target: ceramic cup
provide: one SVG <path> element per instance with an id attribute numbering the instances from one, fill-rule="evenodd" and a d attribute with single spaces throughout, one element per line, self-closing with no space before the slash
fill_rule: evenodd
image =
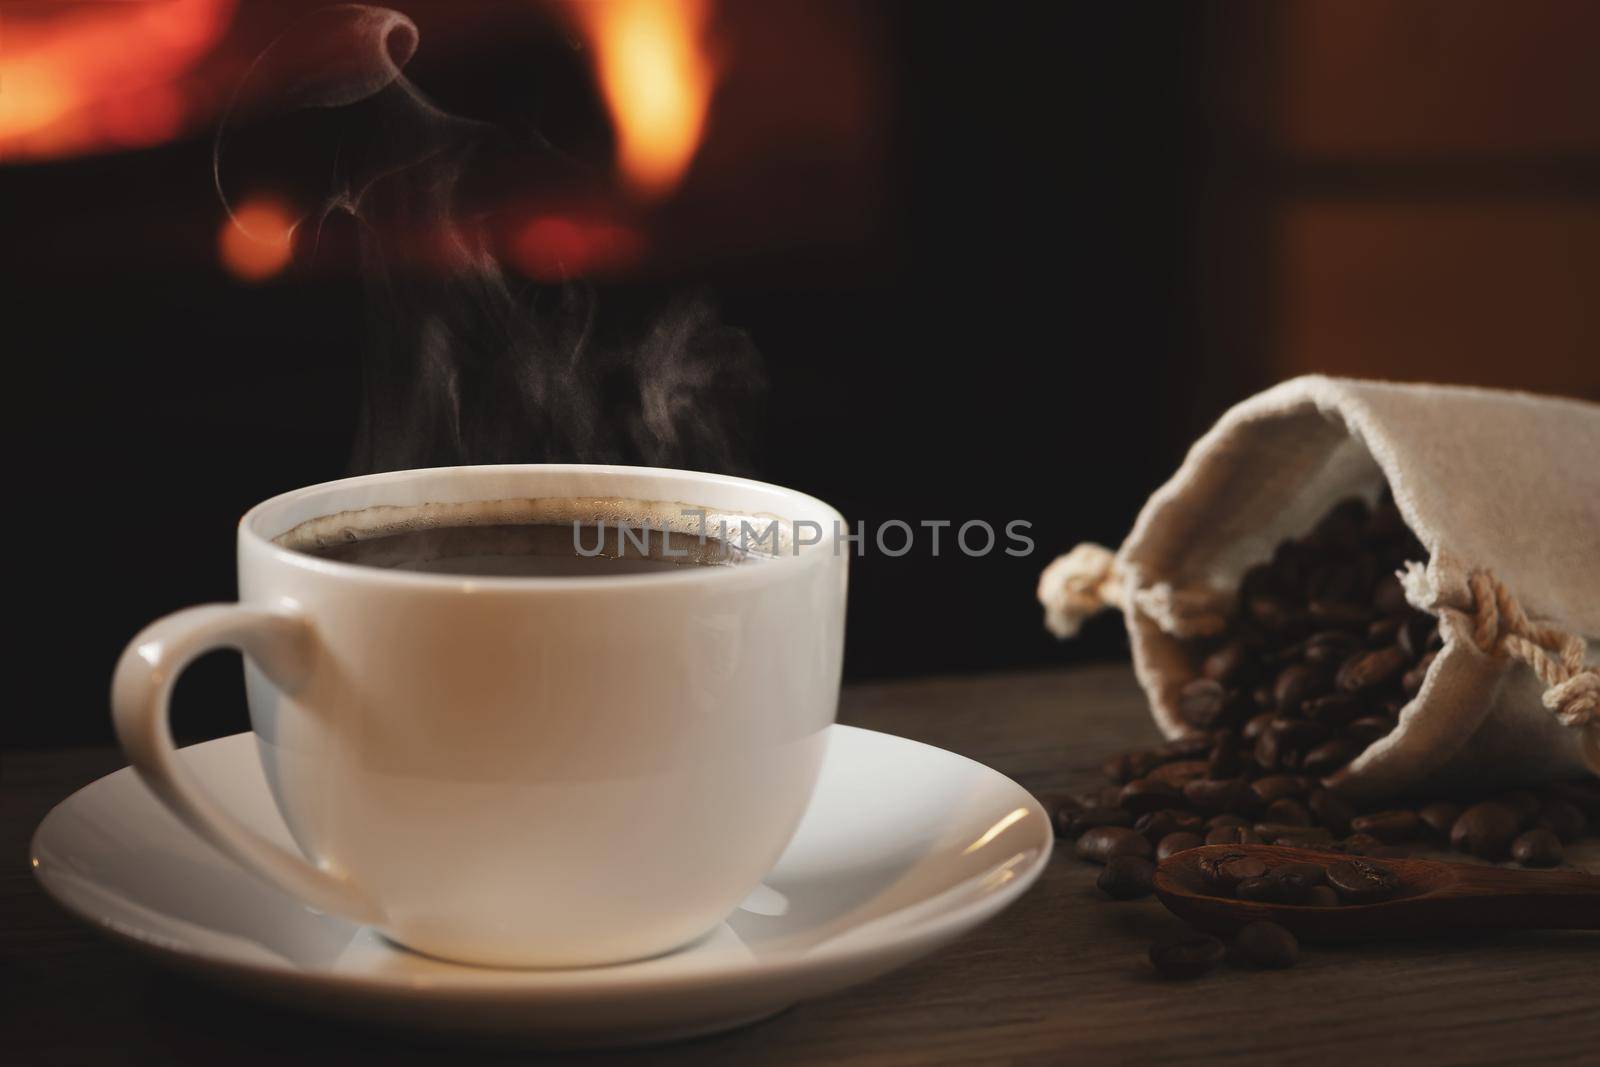
<path id="1" fill-rule="evenodd" d="M 415 470 L 354 478 L 288 492 L 252 508 L 237 528 L 240 603 L 192 607 L 161 619 L 134 638 L 118 665 L 111 692 L 116 731 L 133 765 L 172 812 L 226 854 L 315 908 L 369 924 L 405 946 L 440 957 L 494 966 L 579 966 L 621 961 L 669 951 L 714 929 L 775 863 L 807 807 L 835 714 L 841 666 L 848 554 L 835 541 L 839 513 L 807 495 L 749 480 L 659 469 L 569 465 L 517 465 Z M 735 566 L 686 566 L 664 573 L 583 577 L 462 577 L 341 563 L 291 550 L 274 540 L 311 520 L 378 507 L 399 508 L 563 498 L 650 501 L 822 531 L 795 537 L 771 558 Z M 271 791 L 302 856 L 269 844 L 206 795 L 176 757 L 167 722 L 173 682 L 191 660 L 219 646 L 242 650 L 253 730 Z"/>

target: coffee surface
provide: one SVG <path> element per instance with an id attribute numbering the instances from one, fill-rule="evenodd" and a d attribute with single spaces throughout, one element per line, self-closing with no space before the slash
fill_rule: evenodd
<path id="1" fill-rule="evenodd" d="M 447 525 L 350 535 L 349 539 L 294 546 L 300 551 L 315 557 L 380 568 L 437 574 L 503 577 L 603 577 L 675 572 L 687 567 L 734 565 L 755 558 L 713 537 L 624 524 L 529 524 Z"/>

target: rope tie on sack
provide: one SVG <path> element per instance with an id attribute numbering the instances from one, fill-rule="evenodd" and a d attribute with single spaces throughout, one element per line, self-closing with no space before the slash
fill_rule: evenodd
<path id="1" fill-rule="evenodd" d="M 1131 594 L 1134 608 L 1158 622 L 1166 632 L 1185 639 L 1219 634 L 1226 625 L 1226 595 L 1211 589 L 1176 589 L 1166 583 L 1158 583 L 1149 588 L 1132 590 L 1129 576 L 1110 549 L 1085 541 L 1049 564 L 1040 576 L 1036 596 L 1045 609 L 1045 626 L 1060 639 L 1074 637 L 1088 618 L 1109 607 L 1124 608 Z"/>
<path id="2" fill-rule="evenodd" d="M 1589 730 L 1588 745 L 1592 750 L 1600 746 L 1600 669 L 1585 665 L 1586 642 L 1583 637 L 1549 623 L 1531 620 L 1505 585 L 1487 571 L 1475 571 L 1467 579 L 1473 596 L 1473 639 L 1478 648 L 1489 656 L 1506 656 L 1528 665 L 1546 687 L 1541 700 L 1565 727 Z"/>

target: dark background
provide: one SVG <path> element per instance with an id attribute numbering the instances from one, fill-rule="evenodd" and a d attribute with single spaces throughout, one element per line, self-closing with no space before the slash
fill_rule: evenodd
<path id="1" fill-rule="evenodd" d="M 1600 10 L 1577 3 L 1349 5 L 1331 3 L 1135 5 L 725 3 L 716 18 L 728 60 L 696 162 L 674 196 L 636 217 L 649 251 L 592 279 L 603 314 L 647 310 L 687 287 L 705 290 L 762 351 L 769 382 L 745 465 L 750 473 L 822 496 L 853 520 L 1031 521 L 1032 558 L 911 555 L 853 560 L 846 672 L 853 678 L 990 670 L 1122 655 L 1120 623 L 1100 618 L 1070 645 L 1047 637 L 1032 593 L 1039 569 L 1080 539 L 1115 543 L 1197 434 L 1229 404 L 1277 379 L 1309 371 L 1476 382 L 1600 397 L 1600 77 L 1581 42 L 1600 39 Z M 240 7 L 207 60 L 184 77 L 192 118 L 173 139 L 134 150 L 0 151 L 1 287 L 13 458 L 10 509 L 25 642 L 2 740 L 9 745 L 108 741 L 105 689 L 119 649 L 147 621 L 184 605 L 233 597 L 233 526 L 246 507 L 281 490 L 349 474 L 366 325 L 360 280 L 338 256 L 308 257 L 260 284 L 236 280 L 216 262 L 222 211 L 211 185 L 209 132 L 249 59 L 308 3 Z M 536 128 L 603 174 L 610 146 L 591 73 L 535 5 L 394 3 L 417 19 L 423 43 L 407 74 L 452 110 Z M 187 739 L 246 727 L 236 657 L 217 654 L 181 683 L 175 729 Z"/>

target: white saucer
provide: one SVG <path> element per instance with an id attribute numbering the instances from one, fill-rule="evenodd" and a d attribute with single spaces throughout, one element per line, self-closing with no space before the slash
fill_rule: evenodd
<path id="1" fill-rule="evenodd" d="M 78 916 L 168 963 L 318 1011 L 566 1045 L 622 1045 L 703 1034 L 765 1017 L 797 1002 L 871 979 L 931 951 L 997 914 L 1031 885 L 1049 858 L 1053 837 L 1049 819 L 1030 793 L 985 766 L 928 745 L 856 728 L 835 725 L 819 786 L 800 828 L 770 876 L 716 932 L 676 953 L 631 964 L 572 970 L 500 970 L 445 963 L 398 948 L 368 929 L 309 909 L 221 856 L 172 817 L 127 768 L 79 790 L 47 815 L 32 840 L 33 866 L 44 889 Z M 214 796 L 247 823 L 293 848 L 268 793 L 250 733 L 186 748 L 180 753 Z"/>

